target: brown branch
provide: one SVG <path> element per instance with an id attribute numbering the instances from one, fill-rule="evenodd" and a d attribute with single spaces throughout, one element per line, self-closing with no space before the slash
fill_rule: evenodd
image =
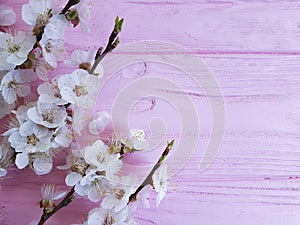
<path id="1" fill-rule="evenodd" d="M 134 193 L 130 195 L 128 203 L 136 201 L 137 197 L 137 195 L 145 186 L 149 185 L 153 185 L 153 181 L 152 177 L 155 172 L 161 165 L 166 157 L 169 153 L 173 147 L 174 143 L 174 140 L 170 141 L 172 142 L 168 142 L 167 146 L 157 162 L 152 169 L 148 175 Z"/>
<path id="2" fill-rule="evenodd" d="M 38 225 L 42 225 L 54 214 L 59 210 L 64 207 L 68 205 L 72 202 L 73 198 L 74 198 L 75 186 L 74 186 L 60 203 L 52 210 L 48 212 L 48 211 L 44 209 L 44 211 L 38 224 Z"/>
<path id="3" fill-rule="evenodd" d="M 99 48 L 95 57 L 95 61 L 92 67 L 89 71 L 90 74 L 94 74 L 94 72 L 100 62 L 105 56 L 116 48 L 120 41 L 118 36 L 122 29 L 122 26 L 124 21 L 123 17 L 120 21 L 118 17 L 116 17 L 115 24 L 114 28 L 110 35 L 108 42 L 104 51 L 102 53 L 102 47 Z"/>

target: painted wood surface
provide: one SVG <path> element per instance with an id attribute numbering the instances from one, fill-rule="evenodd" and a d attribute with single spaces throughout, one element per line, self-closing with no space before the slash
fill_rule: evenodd
<path id="1" fill-rule="evenodd" d="M 300 225 L 300 143 L 300 93 L 300 1 L 259 1 L 151 0 L 123 0 L 96 1 L 92 4 L 93 18 L 91 25 L 92 34 L 88 36 L 75 29 L 69 28 L 66 35 L 69 42 L 68 49 L 94 47 L 105 44 L 113 23 L 114 17 L 118 15 L 125 18 L 124 29 L 121 34 L 121 45 L 132 42 L 146 40 L 166 41 L 178 44 L 200 57 L 213 74 L 223 93 L 226 105 L 226 132 L 217 158 L 207 170 L 200 172 L 198 167 L 209 139 L 212 118 L 207 98 L 199 87 L 183 72 L 171 66 L 146 61 L 144 67 L 140 65 L 121 70 L 110 78 L 101 91 L 97 108 L 110 111 L 118 92 L 142 77 L 163 77 L 176 83 L 182 88 L 182 92 L 173 93 L 166 89 L 172 95 L 186 95 L 197 109 L 200 130 L 192 134 L 180 134 L 180 117 L 168 102 L 151 96 L 139 100 L 132 108 L 129 118 L 130 126 L 145 128 L 149 132 L 148 124 L 153 118 L 158 117 L 165 121 L 167 131 L 164 140 L 175 137 L 179 142 L 182 136 L 194 135 L 198 140 L 197 148 L 188 162 L 182 162 L 183 168 L 171 179 L 170 190 L 160 207 L 156 208 L 154 202 L 154 195 L 151 196 L 151 210 L 140 209 L 135 216 L 137 222 L 146 225 L 156 224 L 163 225 L 214 225 L 225 224 L 262 225 Z M 40 198 L 40 184 L 52 182 L 64 187 L 65 172 L 59 171 L 39 178 L 29 170 L 10 170 L 8 179 L 2 181 L 0 204 L 3 214 L 0 218 L 0 224 L 7 225 L 27 224 L 31 220 L 39 218 L 41 211 L 37 204 Z M 70 206 L 62 210 L 50 220 L 49 224 L 64 225 L 78 222 L 93 205 L 83 200 L 76 199 Z M 161 143 L 159 147 L 146 154 L 139 155 L 140 160 L 151 164 L 165 144 Z M 21 4 L 26 1 L 14 1 L 2 0 L 1 4 L 11 5 L 17 12 L 20 20 Z M 13 28 L 25 30 L 31 29 L 22 22 L 18 22 Z M 61 74 L 72 69 L 61 66 Z M 63 158 L 56 164 L 63 165 Z M 157 54 L 168 54 L 166 51 Z"/>

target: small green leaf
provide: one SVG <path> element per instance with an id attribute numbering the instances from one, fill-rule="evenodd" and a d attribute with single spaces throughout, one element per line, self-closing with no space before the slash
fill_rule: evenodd
<path id="1" fill-rule="evenodd" d="M 115 25 L 115 28 L 114 28 L 116 32 L 119 32 L 117 33 L 121 32 L 124 20 L 124 19 L 123 17 L 120 21 L 118 17 L 117 17 Z"/>
<path id="2" fill-rule="evenodd" d="M 115 20 L 115 27 L 119 22 L 119 17 L 117 16 Z"/>

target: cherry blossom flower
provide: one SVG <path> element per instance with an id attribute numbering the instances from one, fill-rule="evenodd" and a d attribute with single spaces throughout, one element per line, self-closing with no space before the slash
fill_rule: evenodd
<path id="1" fill-rule="evenodd" d="M 67 117 L 66 108 L 63 106 L 58 106 L 52 103 L 45 103 L 38 101 L 36 106 L 32 108 L 30 108 L 27 112 L 28 118 L 34 122 L 40 125 L 42 125 L 48 128 L 56 128 L 61 126 L 64 125 Z"/>
<path id="2" fill-rule="evenodd" d="M 136 150 L 141 150 L 145 149 L 149 146 L 149 142 L 145 139 L 145 134 L 144 130 L 140 129 L 131 129 L 129 133 L 129 137 L 123 140 L 122 139 L 122 143 L 128 147 L 133 149 Z"/>
<path id="3" fill-rule="evenodd" d="M 28 117 L 27 116 L 27 111 L 29 108 L 29 106 L 22 105 L 18 107 L 17 110 L 13 110 L 11 111 L 12 113 L 10 119 L 9 117 L 9 121 L 8 130 L 3 133 L 2 136 L 8 137 L 15 132 L 18 132 L 20 128 L 21 124 L 22 124 L 27 121 Z"/>
<path id="4" fill-rule="evenodd" d="M 70 171 L 70 173 L 66 176 L 65 181 L 65 183 L 69 186 L 73 186 L 79 182 L 86 173 L 87 167 L 88 169 L 88 164 L 87 164 L 82 156 L 82 152 L 77 149 L 73 149 L 70 154 L 67 155 L 66 160 L 66 165 L 59 166 L 56 168 L 63 170 L 69 169 Z"/>
<path id="5" fill-rule="evenodd" d="M 124 210 L 116 212 L 112 210 L 109 210 L 101 208 L 95 208 L 90 211 L 88 215 L 88 225 L 97 225 L 101 224 L 110 225 L 125 225 L 130 224 L 125 222 L 128 216 L 128 210 L 125 208 Z"/>
<path id="6" fill-rule="evenodd" d="M 2 5 L 0 5 L 0 26 L 8 26 L 13 25 L 16 21 L 16 15 L 13 9 L 10 7 Z"/>
<path id="7" fill-rule="evenodd" d="M 153 181 L 153 185 L 156 192 L 158 193 L 156 199 L 156 205 L 158 206 L 163 198 L 165 197 L 168 187 L 168 168 L 166 164 L 165 164 L 160 167 L 159 171 L 156 171 L 153 175 L 152 177 Z"/>
<path id="8" fill-rule="evenodd" d="M 90 170 L 75 186 L 75 191 L 78 195 L 86 197 L 91 201 L 94 202 L 99 202 L 107 191 L 111 189 L 111 185 L 109 181 L 106 177 L 102 175 L 98 175 L 95 170 Z"/>
<path id="9" fill-rule="evenodd" d="M 58 8 L 55 4 L 55 2 L 50 0 L 30 0 L 28 5 L 27 3 L 22 6 L 22 17 L 23 21 L 29 25 L 35 26 L 34 27 L 34 31 L 37 35 L 43 32 L 44 27 L 48 24 L 49 20 L 52 15 L 53 14 L 57 13 L 59 9 Z"/>
<path id="10" fill-rule="evenodd" d="M 59 61 L 64 53 L 64 46 L 65 40 L 63 39 L 50 39 L 52 38 L 43 37 L 39 43 L 42 49 L 43 55 L 47 63 L 54 68 L 58 67 L 57 66 L 57 61 Z"/>
<path id="11" fill-rule="evenodd" d="M 15 150 L 17 152 L 33 153 L 38 152 L 45 152 L 49 150 L 50 146 L 50 139 L 52 135 L 52 132 L 48 130 L 48 129 L 38 125 L 30 121 L 27 121 L 21 125 L 19 131 L 12 133 L 8 139 L 11 144 L 11 145 Z"/>
<path id="12" fill-rule="evenodd" d="M 135 189 L 138 185 L 138 180 L 136 177 L 132 176 L 121 176 L 123 177 L 118 177 L 118 179 L 116 183 L 112 189 L 111 190 L 110 194 L 105 197 L 102 201 L 101 203 L 101 207 L 105 209 L 114 209 L 115 213 L 125 208 L 128 204 L 130 195 L 134 193 Z M 111 183 L 114 183 L 113 179 Z"/>
<path id="13" fill-rule="evenodd" d="M 8 104 L 12 104 L 16 101 L 17 97 L 17 96 L 22 97 L 29 95 L 31 90 L 30 86 L 27 82 L 29 81 L 25 79 L 26 77 L 18 70 L 12 70 L 5 75 L 2 80 L 0 90 L 2 91 L 2 95 L 4 99 Z"/>
<path id="14" fill-rule="evenodd" d="M 36 74 L 41 80 L 46 81 L 48 80 L 48 71 L 51 67 L 46 61 L 43 56 L 42 54 L 42 50 L 39 48 L 37 49 L 35 49 L 34 54 L 30 54 L 29 57 L 29 59 L 32 63 L 32 67 Z"/>
<path id="15" fill-rule="evenodd" d="M 64 39 L 64 33 L 65 29 L 67 26 L 68 22 L 65 17 L 64 15 L 60 14 L 59 15 L 55 15 L 50 18 L 49 21 L 44 30 L 44 33 L 42 38 L 55 39 Z"/>
<path id="16" fill-rule="evenodd" d="M 51 172 L 53 165 L 53 160 L 51 156 L 44 152 L 43 152 L 30 153 L 25 151 L 21 153 L 17 153 L 15 163 L 18 168 L 21 169 L 22 169 L 29 165 L 34 171 L 37 175 L 43 175 L 48 173 Z"/>
<path id="17" fill-rule="evenodd" d="M 115 174 L 121 167 L 122 165 L 122 161 L 118 159 L 120 159 L 120 154 L 110 154 L 108 148 L 101 140 L 96 140 L 98 141 L 94 142 L 92 146 L 88 146 L 83 149 L 84 153 L 84 157 L 87 163 L 92 165 L 95 166 L 98 171 L 105 171 L 107 176 L 111 176 Z"/>
<path id="18" fill-rule="evenodd" d="M 47 82 L 43 83 L 39 86 L 37 90 L 39 94 L 39 100 L 40 102 L 49 103 L 53 103 L 57 105 L 63 105 L 67 104 L 67 101 L 64 100 L 61 95 L 58 87 L 58 83 L 57 78 L 54 78 L 51 82 Z"/>
<path id="19" fill-rule="evenodd" d="M 71 125 L 67 124 L 65 124 L 59 127 L 54 131 L 53 136 L 54 137 L 51 143 L 52 148 L 57 148 L 62 147 L 66 148 L 70 146 L 70 145 L 73 140 L 73 133 Z"/>
<path id="20" fill-rule="evenodd" d="M 0 32 L 0 71 L 3 70 L 9 70 L 13 69 L 16 65 L 20 65 L 26 61 L 28 54 L 33 48 L 34 45 L 36 41 L 36 38 L 31 33 L 27 33 L 20 31 L 14 35 L 8 33 Z"/>
<path id="21" fill-rule="evenodd" d="M 29 164 L 37 175 L 42 175 L 50 173 L 53 167 L 53 160 L 52 156 L 47 153 L 49 152 L 37 152 L 39 153 L 34 153 L 29 155 Z M 16 156 L 23 154 L 25 153 L 21 153 Z"/>
<path id="22" fill-rule="evenodd" d="M 70 74 L 64 75 L 59 77 L 58 82 L 58 86 L 60 90 L 60 93 L 63 99 L 67 101 L 68 103 L 75 104 L 80 107 L 88 107 L 92 105 L 94 101 L 93 102 L 94 97 L 92 94 L 96 92 L 98 89 L 99 84 L 99 80 L 97 76 L 91 75 L 85 70 L 80 69 L 76 69 Z"/>
<path id="23" fill-rule="evenodd" d="M 110 116 L 107 112 L 103 111 L 100 111 L 95 113 L 95 119 L 91 121 L 90 120 L 89 127 L 89 132 L 94 135 L 99 135 L 97 134 L 102 133 L 109 122 L 110 120 Z"/>

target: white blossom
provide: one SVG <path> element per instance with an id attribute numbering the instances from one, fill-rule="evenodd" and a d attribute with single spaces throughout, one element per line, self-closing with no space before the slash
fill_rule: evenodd
<path id="1" fill-rule="evenodd" d="M 165 197 L 168 187 L 168 168 L 166 164 L 165 164 L 160 167 L 159 171 L 157 171 L 153 174 L 152 178 L 155 191 L 158 193 L 156 199 L 156 205 L 158 206 L 163 198 Z"/>
<path id="2" fill-rule="evenodd" d="M 84 155 L 84 157 L 87 163 L 92 165 L 96 167 L 98 171 L 105 171 L 107 176 L 111 176 L 115 174 L 120 169 L 122 165 L 122 161 L 120 159 L 120 154 L 110 154 L 108 148 L 101 140 L 96 140 L 98 141 L 94 142 L 92 146 L 88 146 L 83 149 Z"/>
<path id="3" fill-rule="evenodd" d="M 14 35 L 8 33 L 0 32 L 0 71 L 7 70 L 12 70 L 16 65 L 20 65 L 25 62 L 28 56 L 28 53 L 32 50 L 34 45 L 36 41 L 36 37 L 30 33 L 26 33 L 22 31 L 20 31 Z"/>
<path id="4" fill-rule="evenodd" d="M 29 108 L 29 106 L 28 106 L 23 105 L 19 106 L 17 110 L 12 110 L 12 115 L 9 119 L 9 121 L 8 130 L 3 133 L 2 136 L 8 137 L 13 133 L 19 131 L 21 124 L 23 124 L 28 119 L 27 115 L 27 111 Z"/>
<path id="5" fill-rule="evenodd" d="M 64 46 L 65 40 L 63 39 L 54 39 L 48 38 L 45 36 L 43 36 L 43 37 L 39 43 L 42 49 L 43 55 L 47 63 L 54 68 L 58 67 L 57 66 L 57 61 L 60 61 L 62 58 L 63 53 L 64 55 Z"/>
<path id="6" fill-rule="evenodd" d="M 75 186 L 75 191 L 78 195 L 86 197 L 91 201 L 94 202 L 99 202 L 102 198 L 105 193 L 109 190 L 111 185 L 108 179 L 103 175 L 98 175 L 95 170 L 90 170 Z"/>
<path id="7" fill-rule="evenodd" d="M 0 6 L 0 26 L 8 26 L 13 25 L 16 21 L 16 14 L 12 8 L 7 6 L 1 5 Z"/>
<path id="8" fill-rule="evenodd" d="M 31 153 L 40 152 L 45 152 L 49 150 L 50 146 L 50 139 L 52 135 L 52 132 L 48 130 L 48 129 L 38 125 L 30 121 L 25 121 L 20 127 L 19 131 L 17 131 L 11 134 L 8 140 L 11 144 L 11 145 L 15 150 L 17 152 Z"/>
<path id="9" fill-rule="evenodd" d="M 45 152 L 40 152 L 31 154 L 30 155 L 29 163 L 31 160 L 32 166 L 31 164 L 32 168 L 37 175 L 42 175 L 50 173 L 53 167 L 53 160 L 52 156 L 51 156 Z M 23 154 L 25 153 L 20 153 Z M 20 155 L 19 153 L 18 155 Z"/>
<path id="10" fill-rule="evenodd" d="M 138 180 L 136 177 L 132 176 L 123 176 L 121 177 L 117 177 L 116 184 L 112 179 L 112 183 L 115 183 L 109 195 L 105 196 L 101 203 L 101 207 L 105 209 L 113 209 L 117 212 L 125 208 L 127 205 L 129 201 L 129 197 L 134 193 L 136 188 L 137 188 Z"/>
<path id="11" fill-rule="evenodd" d="M 145 139 L 145 134 L 144 130 L 140 129 L 131 129 L 129 133 L 129 137 L 123 140 L 122 139 L 122 143 L 128 147 L 129 147 L 135 150 L 142 150 L 147 148 L 148 146 L 149 148 L 149 144 L 148 140 Z"/>
<path id="12" fill-rule="evenodd" d="M 67 155 L 66 160 L 66 165 L 58 166 L 57 168 L 62 170 L 66 170 L 66 169 L 70 170 L 70 173 L 66 176 L 65 181 L 65 183 L 69 186 L 73 186 L 79 182 L 85 174 L 88 166 L 88 164 L 87 164 L 82 156 L 82 152 L 77 149 L 73 149 L 70 154 Z"/>
<path id="13" fill-rule="evenodd" d="M 18 70 L 12 70 L 5 75 L 2 80 L 0 89 L 2 92 L 3 99 L 9 104 L 13 104 L 16 100 L 17 96 L 22 97 L 24 97 L 30 94 L 31 90 L 29 83 L 28 85 L 28 80 L 26 80 L 26 76 L 25 76 Z"/>
<path id="14" fill-rule="evenodd" d="M 70 74 L 64 75 L 59 77 L 58 82 L 58 86 L 60 90 L 60 93 L 63 99 L 72 104 L 75 104 L 80 107 L 88 107 L 92 105 L 94 101 L 92 100 L 94 99 L 93 95 L 98 89 L 99 84 L 99 80 L 97 76 L 91 75 L 85 70 L 80 69 L 76 69 Z"/>
<path id="15" fill-rule="evenodd" d="M 42 54 L 42 50 L 39 48 L 34 50 L 34 57 L 30 57 L 29 55 L 29 58 L 32 63 L 33 68 L 36 74 L 41 80 L 46 81 L 48 80 L 48 70 L 52 67 L 47 63 Z"/>
<path id="16" fill-rule="evenodd" d="M 95 113 L 95 119 L 91 120 L 89 124 L 89 132 L 94 135 L 96 135 L 103 132 L 105 128 L 109 122 L 110 120 L 110 116 L 107 112 L 103 111 L 100 111 Z"/>
<path id="17" fill-rule="evenodd" d="M 45 103 L 38 101 L 37 106 L 30 108 L 27 112 L 28 118 L 34 122 L 40 125 L 42 125 L 48 128 L 56 128 L 61 126 L 64 125 L 66 120 L 67 116 L 66 108 L 63 106 L 58 106 L 52 103 Z"/>
<path id="18" fill-rule="evenodd" d="M 58 87 L 58 83 L 57 78 L 54 78 L 51 82 L 47 82 L 43 83 L 39 86 L 37 90 L 39 94 L 39 101 L 46 103 L 53 103 L 57 105 L 63 105 L 67 104 L 67 101 L 64 100 L 61 95 Z"/>
<path id="19" fill-rule="evenodd" d="M 51 172 L 53 165 L 53 160 L 51 156 L 44 152 L 42 152 L 30 153 L 25 151 L 21 153 L 17 153 L 15 163 L 18 168 L 21 169 L 22 169 L 29 165 L 34 171 L 37 175 L 43 175 Z"/>
<path id="20" fill-rule="evenodd" d="M 22 7 L 22 18 L 26 24 L 30 25 L 35 26 L 38 28 L 42 28 L 46 26 L 52 14 L 53 13 L 57 13 L 58 9 L 56 5 L 55 6 L 55 1 L 49 0 L 29 0 L 29 4 L 24 4 Z"/>
<path id="21" fill-rule="evenodd" d="M 112 211 L 114 210 L 109 210 L 101 208 L 95 208 L 90 211 L 88 215 L 88 225 L 97 225 L 101 224 L 106 225 L 127 225 L 126 220 L 128 216 L 128 211 L 126 208 L 123 210 L 118 212 Z"/>
<path id="22" fill-rule="evenodd" d="M 51 143 L 51 146 L 54 148 L 64 147 L 65 148 L 69 147 L 69 146 L 73 140 L 73 133 L 71 125 L 67 124 L 65 124 L 59 127 L 54 131 L 53 136 L 54 137 Z"/>
<path id="23" fill-rule="evenodd" d="M 44 33 L 42 38 L 51 39 L 64 39 L 64 33 L 65 29 L 67 26 L 68 22 L 65 17 L 65 15 L 59 14 L 60 15 L 55 15 L 50 18 L 49 22 L 46 26 L 44 30 Z"/>

